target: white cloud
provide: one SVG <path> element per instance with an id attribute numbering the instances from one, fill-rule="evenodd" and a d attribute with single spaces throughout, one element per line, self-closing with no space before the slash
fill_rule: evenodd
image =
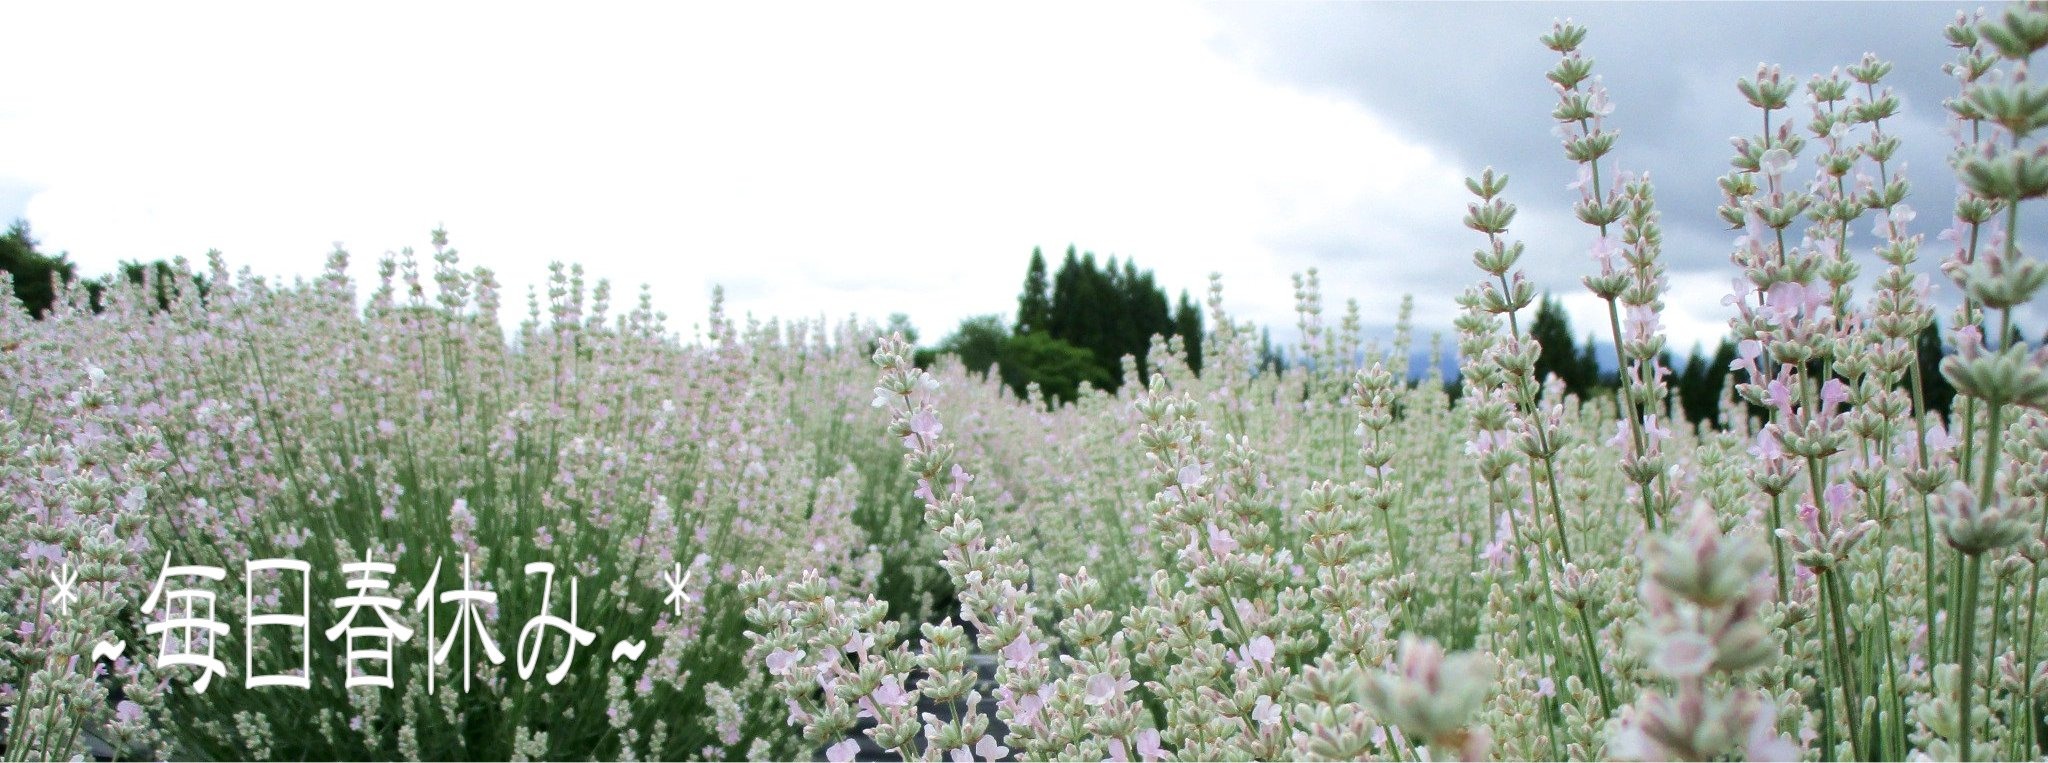
<path id="1" fill-rule="evenodd" d="M 1423 284 L 1430 260 L 1465 268 L 1460 173 L 1356 104 L 1267 82 L 1211 46 L 1216 20 L 1188 5 L 1053 4 L 1022 9 L 979 6 L 683 5 L 559 13 L 485 6 L 383 6 L 319 12 L 265 5 L 225 8 L 15 9 L 0 67 L 22 73 L 0 112 L 0 173 L 38 189 L 26 209 L 41 239 L 99 273 L 119 261 L 223 250 L 232 262 L 272 276 L 316 273 L 333 241 L 346 242 L 364 279 L 376 254 L 409 245 L 424 249 L 427 230 L 445 223 L 467 263 L 493 266 L 518 300 L 552 258 L 580 262 L 625 296 L 647 281 L 679 329 L 700 320 L 712 282 L 729 284 L 733 310 L 767 316 L 907 313 L 933 339 L 967 314 L 1012 308 L 1031 246 L 1131 256 L 1199 297 L 1210 271 L 1223 271 L 1232 309 L 1278 329 L 1293 324 L 1289 273 L 1316 262 L 1301 241 L 1357 242 L 1356 259 L 1325 274 L 1332 314 L 1352 295 L 1389 321 L 1404 283 Z"/>

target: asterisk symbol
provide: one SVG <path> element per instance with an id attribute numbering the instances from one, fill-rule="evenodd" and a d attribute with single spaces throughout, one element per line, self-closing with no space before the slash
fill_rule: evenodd
<path id="1" fill-rule="evenodd" d="M 71 602 L 79 600 L 73 589 L 79 573 L 66 561 L 59 571 L 50 573 L 50 580 L 56 587 L 57 593 L 52 602 L 57 605 L 61 612 L 68 615 L 68 607 Z"/>
<path id="2" fill-rule="evenodd" d="M 680 562 L 676 562 L 673 573 L 664 571 L 663 576 L 669 588 L 669 592 L 663 603 L 672 604 L 676 615 L 680 616 L 683 603 L 688 600 L 684 587 L 694 573 L 694 568 L 685 574 Z"/>

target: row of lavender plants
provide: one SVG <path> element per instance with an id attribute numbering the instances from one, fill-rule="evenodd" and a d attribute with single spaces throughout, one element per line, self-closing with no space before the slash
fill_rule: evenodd
<path id="1" fill-rule="evenodd" d="M 1801 83 L 1766 65 L 1735 88 L 1759 112 L 1760 132 L 1736 139 L 1719 215 L 1737 232 L 1730 325 L 1741 351 L 1717 422 L 1695 429 L 1674 416 L 1659 315 L 1666 282 L 1655 192 L 1647 175 L 1615 170 L 1612 104 L 1581 50 L 1585 29 L 1560 23 L 1541 42 L 1555 53 L 1556 131 L 1580 173 L 1574 210 L 1592 243 L 1584 286 L 1605 305 L 1622 380 L 1614 397 L 1579 401 L 1535 371 L 1539 348 L 1524 324 L 1536 290 L 1520 269 L 1505 176 L 1481 173 L 1464 224 L 1483 236 L 1457 328 L 1462 373 L 1455 403 L 1434 383 L 1406 384 L 1406 323 L 1390 354 L 1360 345 L 1356 305 L 1335 330 L 1325 326 L 1315 273 L 1298 279 L 1303 363 L 1282 374 L 1259 373 L 1247 326 L 1231 322 L 1216 286 L 1203 375 L 1188 374 L 1173 343 L 1154 345 L 1154 377 L 1050 415 L 1022 411 L 1002 441 L 1022 451 L 990 462 L 959 448 L 988 429 L 929 372 L 912 367 L 901 343 L 880 347 L 875 405 L 888 409 L 960 606 L 939 623 L 896 620 L 874 598 L 831 596 L 813 576 L 752 575 L 754 659 L 774 677 L 793 725 L 834 760 L 856 753 L 855 732 L 909 759 L 1590 759 L 2030 759 L 2048 755 L 2040 584 L 2048 546 L 2048 354 L 2013 338 L 2012 318 L 2048 281 L 2048 268 L 2021 250 L 2021 203 L 2048 194 L 2048 90 L 2027 79 L 2029 58 L 2048 43 L 2048 11 L 2038 5 L 1959 19 L 1946 30 L 1962 94 L 1946 103 L 1960 139 L 1952 158 L 1961 185 L 1939 268 L 1961 293 L 1943 375 L 1963 396 L 1952 418 L 1928 412 L 1912 340 L 1935 312 L 1894 133 L 1901 99 L 1881 83 L 1892 67 L 1873 56 Z M 1036 469 L 1025 499 L 985 488 L 977 470 Z M 987 698 L 963 659 L 976 650 L 999 660 Z M 1853 290 L 1866 267 L 1875 273 L 1869 296 Z"/>
<path id="2" fill-rule="evenodd" d="M 1741 351 L 1718 420 L 1697 428 L 1675 415 L 1661 356 L 1662 234 L 1649 176 L 1616 170 L 1612 108 L 1573 25 L 1550 30 L 1557 120 L 1589 243 L 1584 286 L 1605 304 L 1621 391 L 1584 401 L 1539 374 L 1506 177 L 1487 171 L 1469 181 L 1476 270 L 1455 329 L 1461 377 L 1447 390 L 1433 363 L 1411 382 L 1408 304 L 1390 348 L 1363 339 L 1359 305 L 1328 326 L 1316 273 L 1297 279 L 1302 357 L 1285 372 L 1261 371 L 1257 328 L 1232 317 L 1214 280 L 1202 375 L 1190 374 L 1177 338 L 1153 345 L 1150 376 L 1054 409 L 944 360 L 919 369 L 908 346 L 863 324 L 737 322 L 715 309 L 697 342 L 680 342 L 647 304 L 610 316 L 608 288 L 560 268 L 508 338 L 491 272 L 461 267 L 438 233 L 430 257 L 386 256 L 375 289 L 359 296 L 338 252 L 326 278 L 280 286 L 220 264 L 121 293 L 98 315 L 77 296 L 40 320 L 0 306 L 0 556 L 18 560 L 1 577 L 0 693 L 7 759 L 70 758 L 96 736 L 120 754 L 255 758 L 852 758 L 862 739 L 910 759 L 1902 759 L 2048 757 L 2048 646 L 2038 614 L 2048 541 L 2048 353 L 2009 339 L 2012 318 L 2048 280 L 2048 268 L 2021 250 L 2021 201 L 2048 194 L 2048 90 L 2027 79 L 2027 60 L 2048 42 L 2048 10 L 2032 5 L 1954 23 L 1958 197 L 1938 254 L 1958 306 L 1944 375 L 1962 394 L 1949 418 L 1925 409 L 1913 340 L 1936 310 L 1893 133 L 1900 106 L 1875 57 L 1801 83 L 1766 66 L 1736 89 L 1758 111 L 1759 132 L 1737 140 L 1720 214 L 1738 234 L 1729 314 Z M 200 639 L 226 672 L 156 663 L 176 643 L 147 632 L 144 603 L 167 565 L 216 565 L 227 574 L 210 589 L 226 629 Z M 367 668 L 333 637 L 346 564 L 391 564 L 392 687 L 343 685 Z M 449 640 L 465 601 L 437 597 L 457 588 L 492 594 L 474 613 L 504 651 L 433 659 L 426 639 Z M 597 637 L 570 657 L 562 630 L 535 640 L 540 669 L 521 679 L 530 617 L 571 614 Z M 310 637 L 261 638 L 241 612 L 310 610 Z M 278 576 L 244 577 L 249 560 L 307 561 L 317 596 Z M 249 665 L 309 679 L 305 688 L 245 686 Z M 617 660 L 611 644 L 645 641 L 644 656 Z M 527 564 L 556 564 L 552 590 Z"/>
<path id="3" fill-rule="evenodd" d="M 703 344 L 680 344 L 647 302 L 614 317 L 607 288 L 559 267 L 509 340 L 502 331 L 498 287 L 489 269 L 463 269 L 439 233 L 427 263 L 409 252 L 383 257 L 375 291 L 359 296 L 337 251 L 324 278 L 280 287 L 215 259 L 196 277 L 183 267 L 162 304 L 157 283 L 139 285 L 95 316 L 79 292 L 38 321 L 13 304 L 0 315 L 0 374 L 9 390 L 0 409 L 0 585 L 8 634 L 0 643 L 0 691 L 7 759 L 71 758 L 97 734 L 115 755 L 294 759 L 792 756 L 765 674 L 747 669 L 739 570 L 815 571 L 830 590 L 883 596 L 908 617 L 950 598 L 918 533 L 910 482 L 865 418 L 870 326 L 733 322 L 714 307 Z M 158 591 L 207 590 L 218 631 L 193 640 L 142 631 L 186 610 L 146 606 L 167 567 L 215 566 L 224 580 L 164 579 Z M 351 660 L 348 652 L 377 646 L 327 630 L 347 621 L 405 631 L 386 660 Z M 544 613 L 571 620 L 595 637 L 567 658 L 564 631 L 540 632 L 525 656 L 523 624 Z M 347 589 L 344 564 L 385 563 L 382 592 Z M 309 613 L 310 633 L 258 629 L 254 613 Z M 304 561 L 311 578 L 244 573 L 264 558 Z M 390 597 L 381 612 L 351 612 L 335 600 L 352 592 Z M 450 590 L 488 593 L 465 631 Z M 173 652 L 219 659 L 222 671 L 158 665 Z M 620 639 L 646 643 L 644 657 L 610 662 L 607 647 Z M 303 678 L 308 686 L 247 686 L 257 673 Z M 394 686 L 350 685 L 350 676 L 392 674 Z M 552 591 L 525 564 L 557 565 Z M 100 642 L 127 644 L 119 658 L 95 660 Z M 466 634 L 472 639 L 452 654 L 429 652 Z"/>

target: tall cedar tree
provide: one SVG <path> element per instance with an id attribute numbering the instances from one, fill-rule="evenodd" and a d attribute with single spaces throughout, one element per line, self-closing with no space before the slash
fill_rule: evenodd
<path id="1" fill-rule="evenodd" d="M 1099 267 L 1093 253 L 1081 253 L 1070 245 L 1059 269 L 1048 279 L 1042 250 L 1034 248 L 1020 296 L 1015 323 L 1008 327 L 995 315 L 969 317 L 931 352 L 957 355 L 971 371 L 986 373 L 992 364 L 1000 367 L 1003 382 L 1021 397 L 1030 383 L 1037 382 L 1050 403 L 1072 400 L 1082 382 L 1113 392 L 1122 381 L 1121 357 L 1134 356 L 1141 376 L 1150 372 L 1146 358 L 1153 335 L 1180 337 L 1187 348 L 1190 368 L 1199 372 L 1202 325 L 1199 310 L 1184 291 L 1177 312 L 1152 272 L 1139 270 L 1134 261 L 1111 259 Z"/>
<path id="2" fill-rule="evenodd" d="M 1271 339 L 1270 328 L 1262 328 L 1259 353 L 1261 372 L 1268 372 L 1276 374 L 1285 374 L 1288 367 L 1287 361 L 1280 349 L 1275 347 Z"/>
<path id="3" fill-rule="evenodd" d="M 1568 393 L 1587 399 L 1598 383 L 1598 368 L 1590 354 L 1578 351 L 1573 340 L 1569 319 L 1560 302 L 1546 293 L 1530 326 L 1530 335 L 1541 345 L 1535 368 L 1539 378 L 1546 374 L 1555 375 L 1563 382 Z"/>
<path id="4" fill-rule="evenodd" d="M 1049 291 L 1046 262 L 1040 249 L 1034 246 L 1028 268 L 1023 291 L 1019 298 L 1019 307 L 1014 333 L 1023 334 L 1048 330 L 1052 308 L 1052 298 Z"/>
<path id="5" fill-rule="evenodd" d="M 1606 382 L 1600 370 L 1599 360 L 1596 351 L 1596 340 L 1593 334 L 1589 332 L 1584 339 L 1576 362 L 1581 374 L 1591 383 L 1595 383 L 1604 386 Z"/>
<path id="6" fill-rule="evenodd" d="M 1121 357 L 1134 356 L 1141 379 L 1151 373 L 1146 356 L 1153 336 L 1180 334 L 1200 334 L 1199 312 L 1187 311 L 1193 318 L 1175 316 L 1170 302 L 1151 271 L 1140 271 L 1133 261 L 1112 258 L 1099 266 L 1093 252 L 1078 253 L 1072 245 L 1052 279 L 1051 296 L 1042 324 L 1045 335 L 1092 353 L 1094 365 L 1107 380 L 1106 387 L 1112 391 L 1122 382 Z M 1025 291 L 1019 302 L 1019 336 L 1040 331 L 1026 316 L 1038 310 L 1031 302 L 1036 271 L 1027 271 Z"/>
<path id="7" fill-rule="evenodd" d="M 1941 373 L 1939 367 L 1944 348 L 1939 318 L 1930 320 L 1917 337 L 1916 352 L 1923 388 L 1923 399 L 1927 410 L 1940 412 L 1945 418 L 1951 413 L 1953 401 L 1956 393 L 1953 387 Z"/>
<path id="8" fill-rule="evenodd" d="M 1182 341 L 1190 370 L 1199 375 L 1202 368 L 1202 315 L 1191 299 L 1188 292 L 1184 290 L 1180 296 L 1174 322 L 1176 332 Z"/>
<path id="9" fill-rule="evenodd" d="M 1729 367 L 1736 357 L 1736 345 L 1727 338 L 1722 338 L 1711 358 L 1703 355 L 1703 347 L 1696 345 L 1688 358 L 1685 368 L 1678 376 L 1677 391 L 1681 410 L 1687 419 L 1694 423 L 1713 423 L 1719 411 L 1721 393 L 1728 380 Z"/>

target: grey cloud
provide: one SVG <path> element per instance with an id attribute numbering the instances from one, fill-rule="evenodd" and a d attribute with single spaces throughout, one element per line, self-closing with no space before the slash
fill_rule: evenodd
<path id="1" fill-rule="evenodd" d="M 1582 250 L 1586 231 L 1569 218 L 1575 169 L 1550 131 L 1555 94 L 1544 76 L 1557 57 L 1536 41 L 1556 19 L 1571 18 L 1591 30 L 1583 48 L 1617 104 L 1607 125 L 1622 132 L 1613 163 L 1631 172 L 1651 172 L 1667 232 L 1666 263 L 1673 272 L 1730 273 L 1727 242 L 1733 239 L 1714 211 L 1721 199 L 1715 180 L 1728 171 L 1729 137 L 1759 132 L 1760 116 L 1735 91 L 1735 80 L 1753 74 L 1759 62 L 1777 63 L 1796 81 L 1854 63 L 1868 50 L 1896 65 L 1884 83 L 1902 95 L 1906 112 L 1885 127 L 1905 140 L 1902 154 L 1915 184 L 1910 203 L 1921 213 L 1915 227 L 1930 236 L 1921 261 L 1930 273 L 1944 247 L 1932 235 L 1946 225 L 1954 194 L 1942 102 L 1958 89 L 1940 67 L 1954 55 L 1940 33 L 1959 6 L 1935 3 L 1415 4 L 1258 3 L 1213 6 L 1224 25 L 1213 45 L 1276 82 L 1350 99 L 1388 120 L 1403 135 L 1441 151 L 1468 174 L 1490 165 L 1515 177 L 1507 194 L 1531 218 L 1548 218 L 1565 224 L 1519 225 L 1515 235 L 1529 242 L 1532 265 L 1584 267 L 1571 253 Z M 1475 240 L 1454 219 L 1446 219 L 1439 245 L 1461 265 Z M 1469 272 L 1428 279 L 1430 288 L 1470 282 Z M 1578 288 L 1575 276 L 1550 278 L 1543 285 L 1560 290 Z M 1296 253 L 1316 257 L 1342 249 L 1329 241 Z M 1853 242 L 1869 244 L 1868 225 L 1859 225 Z"/>

